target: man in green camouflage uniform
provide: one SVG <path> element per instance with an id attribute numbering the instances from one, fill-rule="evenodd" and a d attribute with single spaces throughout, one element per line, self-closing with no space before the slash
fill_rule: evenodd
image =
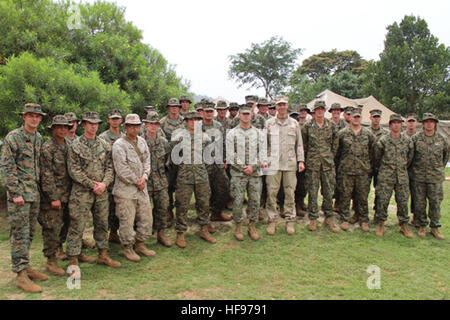
<path id="1" fill-rule="evenodd" d="M 51 274 L 64 276 L 65 272 L 58 264 L 56 254 L 60 249 L 62 252 L 61 230 L 64 226 L 68 231 L 70 220 L 68 205 L 71 190 L 72 182 L 68 173 L 67 164 L 68 144 L 65 139 L 70 128 L 72 127 L 64 116 L 58 115 L 53 118 L 52 125 L 48 127 L 52 132 L 52 137 L 42 145 L 40 158 L 41 174 L 41 209 L 39 215 L 38 220 L 42 227 L 42 231 L 44 246 L 43 252 L 47 260 L 46 268 Z"/>
<path id="2" fill-rule="evenodd" d="M 251 126 L 251 109 L 244 105 L 239 111 L 240 125 L 229 132 L 226 137 L 227 151 L 227 162 L 230 166 L 231 176 L 231 186 L 234 195 L 233 208 L 233 217 L 236 224 L 235 238 L 240 241 L 244 241 L 244 236 L 242 232 L 243 214 L 243 204 L 246 190 L 249 198 L 247 213 L 249 221 L 248 230 L 249 237 L 256 241 L 260 239 L 255 227 L 258 220 L 258 211 L 260 206 L 260 202 L 262 183 L 261 177 L 262 173 L 261 168 L 263 166 L 267 167 L 267 161 L 260 161 L 260 155 L 262 146 L 263 138 L 260 131 Z"/>
<path id="3" fill-rule="evenodd" d="M 361 111 L 356 109 L 352 114 L 351 124 L 338 132 L 338 137 L 339 145 L 336 157 L 337 169 L 337 187 L 339 196 L 338 200 L 339 212 L 342 221 L 340 228 L 346 232 L 349 228 L 350 203 L 353 198 L 354 202 L 355 213 L 360 217 L 361 228 L 365 232 L 369 232 L 368 197 L 370 190 L 370 181 L 373 164 L 373 150 L 375 143 L 375 138 L 370 130 L 361 126 Z"/>
<path id="4" fill-rule="evenodd" d="M 219 100 L 216 105 L 217 115 L 214 119 L 214 120 L 218 122 L 222 125 L 224 132 L 225 132 L 230 129 L 231 129 L 231 125 L 232 121 L 226 116 L 228 109 L 227 103 L 223 100 Z"/>
<path id="5" fill-rule="evenodd" d="M 166 232 L 169 217 L 168 210 L 169 206 L 168 185 L 166 170 L 166 166 L 168 163 L 170 154 L 170 147 L 168 142 L 165 138 L 159 131 L 160 126 L 159 117 L 156 112 L 149 112 L 146 119 L 143 120 L 147 128 L 145 139 L 147 143 L 151 157 L 151 169 L 150 176 L 147 183 L 147 187 L 149 196 L 153 201 L 153 215 L 154 227 L 157 231 L 157 242 L 167 247 L 171 247 L 172 245 L 167 237 Z"/>
<path id="6" fill-rule="evenodd" d="M 10 225 L 10 235 L 12 271 L 17 274 L 16 286 L 27 292 L 42 292 L 41 288 L 30 280 L 48 280 L 47 276 L 33 270 L 30 266 L 30 249 L 34 234 L 36 221 L 39 213 L 40 201 L 39 187 L 40 175 L 40 151 L 42 143 L 42 137 L 36 129 L 45 114 L 38 104 L 26 104 L 21 114 L 24 124 L 21 128 L 12 131 L 5 137 L 2 149 L 0 165 L 0 175 L 2 183 L 7 192 L 9 221 Z"/>
<path id="7" fill-rule="evenodd" d="M 181 116 L 183 116 L 189 112 L 189 109 L 190 105 L 192 102 L 188 96 L 186 95 L 181 95 L 180 99 L 179 100 L 181 106 L 180 111 L 179 110 Z"/>
<path id="8" fill-rule="evenodd" d="M 112 109 L 108 114 L 108 119 L 109 129 L 98 136 L 103 139 L 110 144 L 111 148 L 116 141 L 125 135 L 120 131 L 120 127 L 123 121 L 121 110 L 117 109 Z M 109 208 L 108 224 L 109 234 L 109 242 L 120 244 L 121 243 L 120 238 L 118 233 L 119 225 L 119 220 L 115 212 L 115 203 L 112 191 L 114 185 L 112 182 L 108 188 Z"/>
<path id="9" fill-rule="evenodd" d="M 440 220 L 440 206 L 444 196 L 443 191 L 443 182 L 445 179 L 445 167 L 450 158 L 450 146 L 446 138 L 437 132 L 438 118 L 430 113 L 425 113 L 422 120 L 423 130 L 412 137 L 414 152 L 414 157 L 411 165 L 412 181 L 415 199 L 415 213 L 419 222 L 420 229 L 418 234 L 421 238 L 426 236 L 426 228 L 428 224 L 426 209 L 426 204 L 428 199 L 428 217 L 430 221 L 431 234 L 439 240 L 443 240 L 444 236 L 440 233 L 439 228 L 441 227 Z"/>
<path id="10" fill-rule="evenodd" d="M 235 102 L 231 102 L 229 105 L 229 119 L 232 120 L 237 116 L 239 109 L 239 104 Z"/>
<path id="11" fill-rule="evenodd" d="M 270 104 L 270 102 L 265 98 L 259 98 L 257 105 L 258 110 L 258 114 L 262 116 L 265 120 L 267 120 L 272 117 L 268 112 Z"/>
<path id="12" fill-rule="evenodd" d="M 70 128 L 66 138 L 66 142 L 70 145 L 78 136 L 76 135 L 76 131 L 78 127 L 79 123 L 79 120 L 74 112 L 69 112 L 65 114 L 64 115 L 68 121 L 72 126 Z"/>
<path id="13" fill-rule="evenodd" d="M 209 218 L 210 187 L 207 170 L 203 158 L 203 152 L 206 146 L 211 140 L 205 133 L 198 129 L 198 123 L 201 119 L 197 112 L 190 112 L 185 116 L 186 130 L 178 131 L 172 138 L 171 144 L 173 145 L 172 157 L 172 161 L 178 168 L 176 191 L 176 226 L 177 236 L 176 243 L 178 247 L 185 248 L 186 246 L 184 235 L 187 230 L 187 213 L 193 192 L 195 196 L 197 215 L 197 220 L 201 228 L 200 237 L 210 243 L 216 243 L 216 239 L 211 236 L 208 230 Z M 174 158 L 174 153 L 178 156 Z"/>
<path id="14" fill-rule="evenodd" d="M 406 129 L 405 134 L 410 138 L 417 133 L 418 117 L 419 116 L 415 113 L 409 113 L 406 117 Z M 410 210 L 413 216 L 412 219 L 411 224 L 416 227 L 420 227 L 419 226 L 418 220 L 415 214 L 414 194 L 414 190 L 412 186 L 412 177 L 411 166 L 408 170 L 409 174 L 410 186 L 410 191 L 411 197 L 410 195 L 411 203 Z"/>
<path id="15" fill-rule="evenodd" d="M 402 125 L 404 121 L 400 115 L 396 114 L 392 114 L 389 121 L 390 129 L 390 134 L 382 136 L 377 140 L 374 153 L 375 165 L 378 169 L 378 180 L 376 190 L 378 196 L 376 205 L 375 220 L 377 224 L 376 236 L 384 236 L 384 224 L 388 216 L 388 208 L 392 193 L 395 189 L 395 197 L 397 208 L 397 216 L 401 227 L 400 232 L 407 238 L 413 238 L 413 234 L 409 231 L 408 226 L 409 217 L 408 212 L 409 184 L 408 167 L 412 160 L 414 151 L 412 143 L 409 137 L 401 133 Z"/>
<path id="16" fill-rule="evenodd" d="M 337 127 L 333 124 L 331 120 L 323 118 L 326 109 L 326 105 L 324 101 L 316 101 L 312 110 L 315 114 L 313 119 L 307 123 L 302 129 L 302 134 L 306 160 L 306 178 L 308 182 L 308 211 L 310 220 L 309 231 L 316 231 L 317 227 L 317 220 L 319 216 L 318 201 L 318 194 L 319 188 L 321 185 L 323 198 L 322 209 L 325 214 L 325 219 L 323 225 L 328 227 L 332 232 L 339 232 L 333 221 L 333 210 L 332 199 L 335 187 L 335 158 L 339 142 L 337 133 L 338 133 Z"/>
<path id="17" fill-rule="evenodd" d="M 82 238 L 86 225 L 86 221 L 89 213 L 92 213 L 94 226 L 94 238 L 99 251 L 98 264 L 103 264 L 113 267 L 120 267 L 120 263 L 111 259 L 107 254 L 108 244 L 108 223 L 109 205 L 107 187 L 113 182 L 114 176 L 114 172 L 111 154 L 111 146 L 104 140 L 96 136 L 100 120 L 97 112 L 84 112 L 82 120 L 82 125 L 84 129 L 84 134 L 73 142 L 69 147 L 68 166 L 68 171 L 73 181 L 73 184 L 69 201 L 70 221 L 67 243 L 67 254 L 70 258 L 69 262 L 69 266 L 78 266 L 78 262 L 81 252 Z"/>
<path id="18" fill-rule="evenodd" d="M 350 125 L 351 117 L 351 115 L 354 109 L 354 107 L 350 106 L 346 106 L 343 111 L 343 115 L 344 121 L 347 125 Z"/>

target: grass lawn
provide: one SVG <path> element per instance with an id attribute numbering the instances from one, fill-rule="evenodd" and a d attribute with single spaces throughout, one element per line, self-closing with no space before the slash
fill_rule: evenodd
<path id="1" fill-rule="evenodd" d="M 395 213 L 395 203 L 391 202 L 387 232 L 383 238 L 377 238 L 374 233 L 375 228 L 372 224 L 370 233 L 363 233 L 358 227 L 351 231 L 332 234 L 320 226 L 317 233 L 307 231 L 307 220 L 298 220 L 295 235 L 290 237 L 285 233 L 284 222 L 280 224 L 274 237 L 267 236 L 265 232 L 266 224 L 259 223 L 258 230 L 263 238 L 255 243 L 247 237 L 244 242 L 237 242 L 232 235 L 234 226 L 230 223 L 217 224 L 219 230 L 215 235 L 219 242 L 212 246 L 199 238 L 198 227 L 192 227 L 186 238 L 188 246 L 184 251 L 175 246 L 166 248 L 156 244 L 155 238 L 148 239 L 147 245 L 158 253 L 155 258 L 144 258 L 139 264 L 125 260 L 120 245 L 112 245 L 111 256 L 122 263 L 122 269 L 112 269 L 94 264 L 81 264 L 82 277 L 80 290 L 68 290 L 66 284 L 67 277 L 51 277 L 49 281 L 40 283 L 43 289 L 42 294 L 26 294 L 15 288 L 14 281 L 15 276 L 10 269 L 10 253 L 8 224 L 4 207 L 0 215 L 0 274 L 0 299 L 269 299 L 449 299 L 450 273 L 449 269 L 450 243 L 450 182 L 444 182 L 444 200 L 442 204 L 442 232 L 447 239 L 439 242 L 430 235 L 424 240 L 417 237 L 417 230 L 412 230 L 416 237 L 410 241 L 400 234 Z M 42 254 L 42 240 L 40 226 L 33 242 L 31 256 L 32 266 L 41 271 L 45 270 L 45 260 Z M 377 265 L 381 271 L 381 290 L 368 290 L 366 283 L 369 275 L 366 271 L 370 265 Z M 373 196 L 371 192 L 368 206 L 372 208 Z M 86 250 L 89 255 L 96 255 L 96 250 Z M 175 239 L 175 231 L 170 229 L 171 238 Z M 59 263 L 64 267 L 68 266 L 66 261 Z M 374 217 L 371 209 L 370 218 Z M 450 176 L 449 168 L 446 176 Z"/>

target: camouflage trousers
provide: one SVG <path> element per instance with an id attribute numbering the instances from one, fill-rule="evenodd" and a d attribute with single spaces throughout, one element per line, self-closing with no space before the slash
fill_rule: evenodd
<path id="1" fill-rule="evenodd" d="M 68 230 L 70 222 L 69 208 L 67 203 L 61 203 L 62 209 L 58 210 L 56 209 L 52 209 L 49 204 L 42 206 L 38 217 L 38 221 L 42 227 L 43 245 L 43 250 L 44 256 L 48 258 L 55 256 L 59 248 L 63 243 L 61 240 L 61 232 L 64 226 Z"/>
<path id="2" fill-rule="evenodd" d="M 7 207 L 8 207 L 10 230 L 11 259 L 12 261 L 12 271 L 18 273 L 28 267 L 30 261 L 29 256 L 30 249 L 34 234 L 36 222 L 40 208 L 40 201 L 32 202 L 27 202 L 22 206 L 18 206 L 12 201 L 8 201 Z"/>
<path id="3" fill-rule="evenodd" d="M 221 213 L 225 209 L 226 205 L 230 200 L 230 181 L 223 166 L 221 167 L 218 165 L 213 164 L 207 166 L 208 176 L 210 184 L 211 193 L 210 202 L 210 209 L 212 214 Z"/>
<path id="4" fill-rule="evenodd" d="M 441 226 L 440 220 L 441 214 L 440 207 L 444 197 L 443 190 L 443 183 L 422 183 L 412 180 L 412 187 L 414 191 L 415 214 L 418 219 L 420 226 L 425 227 L 429 224 L 428 223 L 426 208 L 428 199 L 428 217 L 430 221 L 430 228 L 440 228 Z"/>
<path id="5" fill-rule="evenodd" d="M 206 225 L 210 223 L 209 216 L 209 206 L 211 190 L 210 189 L 209 183 L 200 183 L 195 185 L 181 184 L 177 184 L 176 193 L 176 226 L 175 228 L 177 232 L 187 232 L 187 214 L 189 207 L 190 201 L 192 197 L 193 192 L 195 196 L 197 215 L 197 221 L 200 226 Z"/>
<path id="6" fill-rule="evenodd" d="M 233 207 L 233 218 L 236 223 L 242 222 L 244 218 L 243 213 L 243 204 L 246 191 L 247 192 L 248 198 L 248 202 L 247 213 L 249 221 L 258 221 L 258 216 L 260 205 L 260 200 L 262 188 L 262 178 L 256 176 L 252 177 L 248 176 L 233 176 L 231 179 L 231 188 L 233 191 L 234 196 Z"/>
<path id="7" fill-rule="evenodd" d="M 352 198 L 354 201 L 354 206 L 355 214 L 359 216 L 361 222 L 369 222 L 368 197 L 370 190 L 370 184 L 371 180 L 369 174 L 357 175 L 350 175 L 340 174 L 337 178 L 337 192 L 338 196 L 337 198 L 340 216 L 343 221 L 348 221 L 350 217 L 350 205 Z"/>
<path id="8" fill-rule="evenodd" d="M 414 200 L 416 196 L 415 195 L 414 191 L 413 184 L 412 174 L 409 174 L 410 190 L 410 200 L 410 212 L 414 214 L 415 216 L 415 204 Z"/>
<path id="9" fill-rule="evenodd" d="M 325 171 L 322 170 L 318 171 L 306 170 L 306 179 L 308 183 L 307 189 L 308 191 L 308 206 L 309 218 L 312 220 L 316 220 L 319 218 L 318 197 L 319 187 L 321 187 L 323 199 L 322 205 L 322 209 L 324 212 L 326 218 L 332 217 L 334 214 L 332 202 L 335 185 L 335 169 Z"/>
<path id="10" fill-rule="evenodd" d="M 277 198 L 279 191 L 281 183 L 282 182 L 284 193 L 284 203 L 285 221 L 291 221 L 295 220 L 296 216 L 295 203 L 295 189 L 297 184 L 297 180 L 296 171 L 277 171 L 275 174 L 266 176 L 267 186 L 268 190 L 267 205 L 267 211 L 269 220 L 274 220 L 278 217 L 277 206 Z"/>
<path id="11" fill-rule="evenodd" d="M 409 188 L 409 183 L 390 182 L 385 179 L 380 179 L 377 181 L 376 190 L 377 197 L 376 200 L 376 204 L 375 221 L 386 221 L 388 217 L 388 208 L 389 204 L 393 191 L 395 191 L 395 198 L 397 209 L 397 216 L 400 224 L 407 223 L 409 220 L 408 210 Z"/>
<path id="12" fill-rule="evenodd" d="M 150 191 L 148 192 L 150 200 L 153 200 L 153 226 L 157 231 L 162 230 L 167 228 L 169 217 L 168 209 L 169 207 L 169 202 L 168 189 L 167 188 L 157 191 Z"/>
<path id="13" fill-rule="evenodd" d="M 95 195 L 92 191 L 78 185 L 74 185 L 71 194 L 69 202 L 70 224 L 67 239 L 66 253 L 70 256 L 75 256 L 81 254 L 82 241 L 83 235 L 90 213 L 92 213 L 94 229 L 94 237 L 97 249 L 108 249 L 108 221 L 109 209 L 108 192 L 106 191 L 100 196 Z"/>
<path id="14" fill-rule="evenodd" d="M 153 221 L 151 209 L 150 199 L 147 192 L 139 192 L 137 195 L 137 199 L 126 199 L 115 196 L 116 214 L 119 220 L 119 232 L 121 244 L 125 246 L 133 245 L 137 241 L 145 242 L 151 235 Z M 136 230 L 134 230 L 134 226 L 136 226 Z"/>
<path id="15" fill-rule="evenodd" d="M 116 207 L 114 199 L 114 197 L 112 194 L 112 192 L 108 192 L 109 206 L 108 224 L 108 228 L 111 232 L 116 233 L 119 228 L 119 224 L 120 226 L 119 220 L 116 214 Z"/>

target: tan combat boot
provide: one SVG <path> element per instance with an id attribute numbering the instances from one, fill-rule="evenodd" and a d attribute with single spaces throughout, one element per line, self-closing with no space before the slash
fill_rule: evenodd
<path id="1" fill-rule="evenodd" d="M 248 227 L 248 233 L 249 235 L 252 240 L 257 241 L 261 238 L 260 237 L 256 230 L 256 222 L 254 221 L 250 221 Z"/>
<path id="2" fill-rule="evenodd" d="M 117 230 L 113 231 L 112 229 L 109 234 L 109 239 L 107 240 L 111 243 L 121 244 L 120 238 Z"/>
<path id="3" fill-rule="evenodd" d="M 222 222 L 230 221 L 232 220 L 232 216 L 224 213 L 222 212 L 218 213 L 216 213 L 212 214 L 210 220 L 213 221 L 224 221 Z"/>
<path id="4" fill-rule="evenodd" d="M 200 238 L 201 238 L 210 243 L 215 244 L 217 242 L 215 238 L 211 236 L 208 230 L 208 226 L 207 225 L 203 225 L 201 228 Z"/>
<path id="5" fill-rule="evenodd" d="M 100 249 L 97 261 L 97 265 L 98 264 L 106 265 L 110 267 L 117 268 L 121 266 L 120 262 L 116 261 L 115 261 L 109 257 L 107 253 L 107 249 Z"/>
<path id="6" fill-rule="evenodd" d="M 134 248 L 134 251 L 139 254 L 143 255 L 147 257 L 152 257 L 156 255 L 156 252 L 152 250 L 148 249 L 143 241 L 136 241 Z"/>
<path id="7" fill-rule="evenodd" d="M 379 221 L 377 226 L 375 234 L 377 235 L 375 236 L 382 237 L 384 234 L 385 229 L 384 225 L 384 221 Z"/>
<path id="8" fill-rule="evenodd" d="M 369 226 L 367 222 L 363 222 L 362 221 L 361 226 L 362 231 L 367 232 L 369 232 Z"/>
<path id="9" fill-rule="evenodd" d="M 349 223 L 346 221 L 345 221 L 341 223 L 340 226 L 341 230 L 346 231 L 348 231 L 350 226 L 349 227 Z"/>
<path id="10" fill-rule="evenodd" d="M 63 250 L 62 246 L 60 246 L 57 251 L 56 254 L 56 258 L 59 260 L 66 260 L 68 257 Z"/>
<path id="11" fill-rule="evenodd" d="M 51 256 L 53 257 L 49 257 L 46 264 L 46 270 L 52 274 L 58 276 L 64 276 L 65 274 L 64 270 L 58 265 L 57 261 L 56 256 Z"/>
<path id="12" fill-rule="evenodd" d="M 414 238 L 414 235 L 410 232 L 408 228 L 408 224 L 407 223 L 403 223 L 401 226 L 400 231 L 406 238 L 410 239 Z"/>
<path id="13" fill-rule="evenodd" d="M 31 266 L 28 266 L 26 270 L 27 274 L 29 278 L 29 279 L 33 280 L 44 281 L 48 280 L 50 278 L 48 276 L 42 273 L 36 271 L 31 268 Z"/>
<path id="14" fill-rule="evenodd" d="M 267 234 L 271 236 L 275 235 L 276 229 L 276 222 L 273 220 L 272 220 L 268 222 L 270 223 L 269 224 L 267 228 Z"/>
<path id="15" fill-rule="evenodd" d="M 68 256 L 69 260 L 68 267 L 72 266 L 71 265 L 75 266 L 79 266 L 78 258 L 78 254 L 77 256 Z"/>
<path id="16" fill-rule="evenodd" d="M 310 220 L 309 226 L 308 227 L 309 231 L 315 232 L 317 229 L 317 220 Z"/>
<path id="17" fill-rule="evenodd" d="M 244 236 L 242 232 L 242 224 L 243 224 L 242 222 L 238 222 L 237 224 L 236 222 L 236 227 L 235 231 L 234 236 L 238 241 L 242 241 L 244 240 Z"/>
<path id="18" fill-rule="evenodd" d="M 214 226 L 210 223 L 208 225 L 208 229 L 209 233 L 214 234 L 212 233 L 216 233 L 216 230 Z"/>
<path id="19" fill-rule="evenodd" d="M 142 259 L 136 253 L 133 249 L 132 245 L 128 245 L 124 246 L 124 254 L 125 258 L 133 262 L 138 262 Z"/>
<path id="20" fill-rule="evenodd" d="M 184 237 L 184 233 L 182 232 L 178 232 L 177 235 L 176 241 L 176 245 L 181 248 L 185 248 L 186 247 L 186 243 Z"/>
<path id="21" fill-rule="evenodd" d="M 165 229 L 160 229 L 162 230 L 158 230 L 157 237 L 157 242 L 163 245 L 163 246 L 170 247 L 172 246 L 172 244 L 169 240 L 165 232 Z"/>
<path id="22" fill-rule="evenodd" d="M 351 224 L 354 224 L 358 222 L 359 220 L 359 215 L 355 213 L 349 220 L 350 225 Z"/>
<path id="23" fill-rule="evenodd" d="M 84 263 L 95 263 L 96 261 L 97 260 L 93 257 L 87 255 L 83 253 L 81 253 L 78 257 L 78 261 Z"/>
<path id="24" fill-rule="evenodd" d="M 286 223 L 286 231 L 288 235 L 293 235 L 295 234 L 295 230 L 294 223 L 295 222 L 289 221 L 287 222 Z"/>
<path id="25" fill-rule="evenodd" d="M 21 270 L 17 275 L 16 282 L 16 286 L 24 291 L 28 293 L 37 293 L 42 292 L 42 290 L 40 286 L 31 281 L 27 274 L 27 270 Z"/>
<path id="26" fill-rule="evenodd" d="M 338 228 L 336 226 L 333 221 L 333 218 L 329 217 L 325 219 L 323 223 L 323 226 L 328 227 L 328 228 L 331 232 L 336 233 L 338 232 Z"/>
<path id="27" fill-rule="evenodd" d="M 444 240 L 445 238 L 440 232 L 438 228 L 431 228 L 430 234 L 431 233 L 436 239 L 440 240 Z"/>
<path id="28" fill-rule="evenodd" d="M 420 227 L 418 232 L 418 236 L 422 238 L 426 238 L 426 236 L 427 232 L 426 227 Z"/>

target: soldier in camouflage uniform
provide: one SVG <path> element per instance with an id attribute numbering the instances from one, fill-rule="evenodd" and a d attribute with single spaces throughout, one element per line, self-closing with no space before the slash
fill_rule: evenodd
<path id="1" fill-rule="evenodd" d="M 306 161 L 306 178 L 308 182 L 308 211 L 310 220 L 309 231 L 316 231 L 317 227 L 317 220 L 319 216 L 318 201 L 318 195 L 319 187 L 321 184 L 323 198 L 322 209 L 325 214 L 325 220 L 323 225 L 328 227 L 332 232 L 339 232 L 333 221 L 333 210 L 332 199 L 335 187 L 335 158 L 339 142 L 337 133 L 338 133 L 337 127 L 333 125 L 332 121 L 324 118 L 324 114 L 326 109 L 326 105 L 324 101 L 316 101 L 313 108 L 314 118 L 310 121 L 302 128 L 302 132 Z"/>
<path id="2" fill-rule="evenodd" d="M 193 192 L 195 196 L 197 215 L 197 220 L 201 227 L 201 232 L 200 237 L 210 243 L 216 243 L 216 239 L 211 236 L 208 230 L 209 220 L 209 204 L 211 191 L 206 167 L 203 161 L 203 152 L 206 146 L 211 140 L 207 134 L 197 129 L 198 123 L 201 119 L 197 112 L 190 112 L 185 116 L 186 130 L 179 131 L 173 136 L 171 143 L 176 150 L 172 151 L 180 156 L 176 158 L 172 158 L 172 162 L 178 166 L 178 172 L 176 190 L 176 226 L 177 236 L 176 243 L 178 247 L 185 248 L 186 246 L 184 235 L 187 230 L 187 222 L 186 217 L 191 198 Z M 182 150 L 182 155 L 179 154 Z"/>
<path id="3" fill-rule="evenodd" d="M 157 231 L 157 242 L 167 247 L 171 247 L 172 245 L 167 237 L 166 232 L 169 217 L 168 210 L 169 206 L 168 185 L 166 170 L 170 155 L 170 147 L 168 142 L 165 138 L 159 131 L 160 126 L 159 117 L 156 112 L 149 112 L 146 119 L 143 120 L 147 128 L 147 133 L 145 139 L 147 143 L 151 157 L 151 170 L 147 185 L 149 197 L 153 200 L 153 215 L 154 227 Z"/>
<path id="4" fill-rule="evenodd" d="M 262 116 L 265 120 L 267 120 L 272 117 L 268 112 L 270 104 L 270 102 L 265 98 L 260 98 L 258 101 L 257 105 L 258 109 L 258 114 Z"/>
<path id="5" fill-rule="evenodd" d="M 351 124 L 338 132 L 338 137 L 339 145 L 336 157 L 337 169 L 337 187 L 339 196 L 338 200 L 339 210 L 342 222 L 340 228 L 346 232 L 349 228 L 348 222 L 350 211 L 350 205 L 351 199 L 354 199 L 354 204 L 355 212 L 360 218 L 361 227 L 364 232 L 369 232 L 368 197 L 370 190 L 370 180 L 373 164 L 373 150 L 375 143 L 375 138 L 370 130 L 361 126 L 361 114 L 360 110 L 353 110 Z"/>
<path id="6" fill-rule="evenodd" d="M 199 116 L 203 119 L 203 103 L 201 102 L 197 103 L 196 103 L 194 107 L 196 112 L 198 112 Z"/>
<path id="7" fill-rule="evenodd" d="M 116 141 L 125 135 L 119 130 L 123 120 L 121 110 L 117 109 L 114 109 L 109 112 L 107 121 L 109 125 L 109 129 L 98 136 L 103 139 L 110 144 L 111 148 Z M 112 190 L 114 185 L 112 182 L 108 188 L 109 208 L 108 224 L 109 234 L 109 242 L 120 244 L 121 243 L 120 238 L 118 233 L 119 225 L 119 220 L 116 214 L 114 198 L 112 194 Z"/>
<path id="8" fill-rule="evenodd" d="M 392 193 L 395 189 L 395 197 L 397 208 L 397 215 L 401 227 L 400 232 L 407 238 L 413 238 L 413 234 L 408 230 L 408 223 L 409 219 L 408 214 L 409 182 L 408 171 L 407 169 L 411 162 L 413 157 L 413 146 L 411 140 L 405 135 L 401 133 L 402 125 L 404 121 L 400 115 L 396 114 L 392 114 L 389 121 L 390 129 L 390 134 L 381 136 L 376 143 L 374 155 L 376 167 L 378 168 L 378 182 L 376 187 L 376 191 L 378 196 L 376 205 L 375 220 L 378 223 L 376 231 L 376 236 L 383 236 L 384 232 L 384 224 L 387 219 L 388 213 L 388 207 Z"/>
<path id="9" fill-rule="evenodd" d="M 249 200 L 247 212 L 249 220 L 248 231 L 249 236 L 256 241 L 260 239 L 255 227 L 258 220 L 258 211 L 260 206 L 260 202 L 262 183 L 261 176 L 262 174 L 261 167 L 267 167 L 267 160 L 260 162 L 260 154 L 262 146 L 263 138 L 261 132 L 251 126 L 251 109 L 244 105 L 239 111 L 240 125 L 232 130 L 227 134 L 226 141 L 228 153 L 227 160 L 230 166 L 231 176 L 231 187 L 235 196 L 233 203 L 233 217 L 236 224 L 235 238 L 240 241 L 244 241 L 244 236 L 242 232 L 243 214 L 243 203 L 246 190 Z"/>
<path id="10" fill-rule="evenodd" d="M 138 136 L 142 123 L 137 114 L 130 114 L 126 116 L 125 123 L 126 136 L 118 139 L 114 144 L 112 150 L 112 154 L 115 172 L 115 180 L 113 190 L 114 200 L 116 204 L 116 214 L 120 222 L 120 240 L 124 248 L 124 255 L 129 261 L 137 262 L 141 260 L 139 254 L 148 257 L 157 255 L 153 250 L 149 250 L 145 245 L 145 241 L 151 236 L 153 222 L 151 212 L 151 205 L 147 190 L 147 183 L 150 173 L 150 154 L 145 139 Z"/>
<path id="11" fill-rule="evenodd" d="M 444 236 L 440 233 L 439 228 L 441 227 L 440 220 L 440 205 L 443 199 L 443 182 L 445 179 L 445 167 L 450 159 L 450 146 L 446 138 L 437 132 L 438 118 L 430 113 L 424 113 L 422 121 L 423 127 L 423 131 L 415 135 L 411 138 L 413 143 L 414 153 L 414 157 L 411 165 L 412 181 L 415 199 L 415 213 L 419 222 L 420 227 L 418 235 L 421 237 L 426 237 L 426 228 L 428 224 L 426 209 L 426 204 L 428 199 L 428 217 L 430 221 L 431 234 L 439 240 L 443 240 Z"/>
<path id="12" fill-rule="evenodd" d="M 56 254 L 60 249 L 62 252 L 61 231 L 63 226 L 68 230 L 70 219 L 68 205 L 72 183 L 67 170 L 67 162 L 68 144 L 65 139 L 70 128 L 72 127 L 64 116 L 58 115 L 53 118 L 52 125 L 48 127 L 52 132 L 52 137 L 42 145 L 40 158 L 41 174 L 41 209 L 39 215 L 38 220 L 42 227 L 42 231 L 44 246 L 43 253 L 47 260 L 46 268 L 51 274 L 64 276 L 65 272 L 58 264 Z"/>
<path id="13" fill-rule="evenodd" d="M 190 105 L 192 102 L 188 96 L 186 95 L 182 95 L 179 100 L 181 106 L 180 111 L 179 110 L 181 116 L 183 116 L 189 112 L 189 109 Z"/>
<path id="14" fill-rule="evenodd" d="M 271 100 L 270 105 L 268 109 L 268 112 L 271 117 L 275 117 L 276 115 L 276 108 L 275 101 L 273 100 Z"/>
<path id="15" fill-rule="evenodd" d="M 214 119 L 215 121 L 219 122 L 222 126 L 225 134 L 227 130 L 231 129 L 231 125 L 232 121 L 228 118 L 226 116 L 228 109 L 228 107 L 225 101 L 219 100 L 216 105 L 217 115 Z"/>
<path id="16" fill-rule="evenodd" d="M 239 109 L 239 104 L 235 102 L 231 102 L 229 105 L 229 119 L 232 120 L 237 116 Z"/>
<path id="17" fill-rule="evenodd" d="M 69 144 L 71 144 L 78 136 L 76 135 L 76 131 L 78 127 L 79 123 L 79 120 L 74 112 L 69 112 L 65 114 L 64 115 L 68 121 L 72 126 L 70 128 L 66 138 L 66 142 Z"/>
<path id="18" fill-rule="evenodd" d="M 350 125 L 351 117 L 351 115 L 354 109 L 354 107 L 350 106 L 346 106 L 343 111 L 344 111 L 343 114 L 344 122 L 348 125 Z"/>
<path id="19" fill-rule="evenodd" d="M 34 234 L 36 221 L 39 213 L 40 201 L 39 187 L 40 175 L 40 151 L 42 143 L 42 137 L 36 129 L 46 113 L 42 112 L 41 106 L 34 104 L 26 104 L 21 115 L 25 125 L 20 128 L 12 131 L 5 137 L 2 148 L 0 167 L 0 175 L 2 183 L 7 191 L 9 221 L 10 225 L 10 235 L 12 271 L 17 274 L 16 286 L 27 292 L 42 292 L 41 287 L 30 280 L 48 280 L 47 276 L 35 271 L 29 266 L 30 260 L 30 249 Z"/>
<path id="20" fill-rule="evenodd" d="M 108 246 L 108 223 L 109 205 L 107 187 L 113 182 L 114 176 L 114 172 L 111 154 L 111 146 L 104 140 L 96 136 L 100 120 L 97 112 L 84 112 L 82 120 L 82 125 L 84 129 L 84 134 L 73 142 L 69 147 L 68 166 L 68 171 L 73 181 L 73 184 L 69 201 L 70 221 L 67 243 L 67 248 L 66 252 L 69 257 L 69 266 L 78 266 L 79 257 L 81 253 L 82 238 L 86 225 L 86 221 L 89 213 L 92 213 L 94 225 L 94 237 L 99 253 L 97 263 L 107 265 L 111 267 L 120 267 L 120 263 L 111 259 L 107 254 Z M 81 276 L 77 273 L 77 277 Z"/>
<path id="21" fill-rule="evenodd" d="M 245 97 L 247 106 L 252 108 L 252 116 L 251 125 L 255 127 L 256 128 L 261 130 L 265 128 L 266 119 L 258 113 L 254 113 L 257 107 L 258 96 L 247 96 Z M 231 128 L 235 128 L 240 122 L 239 117 L 235 117 L 233 120 Z"/>
<path id="22" fill-rule="evenodd" d="M 405 134 L 410 138 L 417 133 L 418 117 L 418 115 L 414 113 L 409 113 L 406 117 L 406 129 Z M 413 216 L 412 219 L 411 224 L 416 227 L 420 227 L 419 226 L 418 220 L 415 214 L 414 193 L 413 195 L 414 190 L 412 186 L 412 177 L 411 166 L 408 170 L 409 174 L 410 186 L 410 191 L 411 197 L 410 195 L 411 203 L 410 210 Z"/>

